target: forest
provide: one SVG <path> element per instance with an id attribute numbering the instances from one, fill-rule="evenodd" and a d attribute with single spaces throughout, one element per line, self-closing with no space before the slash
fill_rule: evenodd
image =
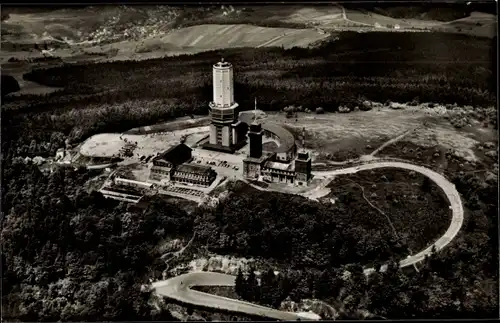
<path id="1" fill-rule="evenodd" d="M 455 242 L 418 265 L 418 272 L 411 268 L 404 270 L 397 268 L 395 261 L 400 258 L 394 255 L 399 247 L 402 252 L 405 247 L 387 238 L 391 232 L 383 232 L 390 247 L 376 239 L 378 233 L 359 227 L 348 219 L 359 216 L 358 213 L 366 211 L 359 207 L 359 203 L 349 203 L 349 209 L 341 203 L 328 207 L 299 197 L 291 197 L 282 194 L 264 192 L 236 186 L 231 189 L 233 193 L 219 208 L 198 214 L 194 225 L 200 237 L 205 237 L 207 245 L 212 251 L 249 256 L 249 255 L 263 256 L 272 260 L 275 267 L 262 270 L 261 283 L 258 285 L 252 268 L 247 273 L 238 272 L 236 292 L 242 299 L 277 308 L 282 301 L 289 297 L 297 301 L 304 298 L 315 298 L 342 309 L 342 319 L 360 319 L 359 312 L 364 309 L 378 316 L 392 319 L 417 318 L 450 319 L 452 318 L 498 318 L 498 201 L 496 198 L 497 183 L 486 183 L 474 174 L 456 175 L 451 179 L 465 200 L 466 220 L 462 232 L 457 236 Z M 389 269 L 386 272 L 378 272 L 367 278 L 361 273 L 371 250 L 379 257 L 385 252 L 389 259 Z M 432 222 L 434 214 L 429 209 L 427 221 Z M 376 268 L 380 269 L 380 259 L 373 261 Z M 351 273 L 350 277 L 343 277 L 346 269 Z M 238 190 L 245 189 L 245 194 L 238 194 Z M 430 183 L 422 183 L 422 189 Z M 205 246 L 204 238 L 199 242 Z"/>
<path id="2" fill-rule="evenodd" d="M 13 92 L 19 91 L 20 89 L 19 85 L 15 78 L 9 75 L 6 75 L 2 74 L 1 77 L 1 92 L 2 100 L 3 100 L 5 96 Z"/>
<path id="3" fill-rule="evenodd" d="M 241 257 L 261 257 L 273 259 L 293 269 L 314 268 L 319 270 L 354 263 L 366 265 L 371 264 L 380 264 L 391 259 L 401 259 L 409 254 L 409 247 L 425 248 L 429 242 L 436 239 L 449 224 L 449 219 L 436 219 L 432 208 L 447 205 L 441 196 L 437 195 L 438 202 L 431 201 L 436 193 L 421 192 L 422 198 L 429 202 L 429 208 L 418 216 L 418 221 L 434 221 L 437 226 L 424 228 L 421 224 L 415 223 L 425 242 L 415 245 L 417 241 L 407 241 L 394 234 L 384 217 L 380 216 L 375 210 L 368 209 L 357 188 L 338 183 L 333 184 L 342 187 L 343 192 L 336 194 L 339 198 L 336 203 L 312 203 L 303 197 L 284 194 L 270 194 L 264 191 L 248 190 L 245 184 L 238 182 L 231 188 L 231 194 L 224 202 L 200 215 L 194 225 L 200 241 L 205 241 L 210 250 L 219 254 L 231 253 Z M 396 211 L 392 211 L 392 206 L 382 207 L 394 214 L 401 209 L 395 203 Z M 408 234 L 396 218 L 399 231 Z M 427 183 L 418 178 L 420 185 Z M 429 189 L 436 190 L 433 183 Z M 404 198 L 396 193 L 397 198 Z"/>
<path id="4" fill-rule="evenodd" d="M 497 8 L 494 2 L 460 2 L 456 1 L 442 2 L 424 1 L 410 5 L 406 2 L 398 0 L 389 0 L 384 2 L 370 1 L 351 3 L 347 3 L 343 4 L 345 8 L 355 10 L 367 10 L 379 13 L 394 18 L 415 18 L 442 21 L 449 21 L 459 19 L 468 16 L 474 11 L 478 11 L 497 15 Z"/>
<path id="5" fill-rule="evenodd" d="M 81 187 L 84 182 L 95 175 L 85 169 L 61 168 L 48 175 L 42 174 L 35 165 L 15 159 L 3 161 L 2 210 L 2 315 L 5 320 L 38 321 L 163 320 L 173 320 L 168 311 L 158 311 L 149 305 L 151 292 L 140 287 L 147 284 L 153 262 L 159 257 L 155 247 L 164 235 L 177 235 L 191 230 L 192 220 L 178 207 L 158 201 L 151 204 L 141 212 L 128 210 L 128 206 L 105 198 L 98 192 L 87 193 Z"/>

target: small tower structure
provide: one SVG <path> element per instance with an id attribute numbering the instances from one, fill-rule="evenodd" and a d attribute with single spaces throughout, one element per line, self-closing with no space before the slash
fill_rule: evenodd
<path id="1" fill-rule="evenodd" d="M 261 172 L 261 168 L 263 164 L 266 160 L 266 156 L 263 155 L 263 134 L 264 132 L 261 125 L 257 120 L 257 101 L 255 98 L 254 115 L 254 120 L 250 125 L 248 134 L 249 140 L 249 149 L 247 157 L 243 162 L 243 172 L 245 177 L 251 179 L 255 179 L 259 177 Z"/>
<path id="2" fill-rule="evenodd" d="M 249 157 L 255 158 L 259 158 L 262 156 L 263 146 L 263 130 L 261 124 L 257 122 L 257 101 L 255 97 L 254 115 L 254 119 L 250 126 L 248 135 L 250 143 L 249 146 Z"/>
<path id="3" fill-rule="evenodd" d="M 305 128 L 303 128 L 302 142 L 302 146 L 295 161 L 294 167 L 296 175 L 295 183 L 298 185 L 307 185 L 312 177 L 311 175 L 312 167 L 311 157 L 309 153 L 305 149 L 304 142 L 305 144 Z"/>

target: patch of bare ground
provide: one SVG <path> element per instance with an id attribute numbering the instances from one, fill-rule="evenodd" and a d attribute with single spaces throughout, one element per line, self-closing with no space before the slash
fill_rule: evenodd
<path id="1" fill-rule="evenodd" d="M 100 175 L 95 177 L 88 180 L 83 186 L 84 190 L 90 193 L 90 192 L 99 190 L 105 182 L 107 178 L 107 174 L 102 174 Z"/>
<path id="2" fill-rule="evenodd" d="M 279 146 L 275 143 L 276 142 L 271 141 L 263 143 L 263 149 L 265 150 L 269 150 L 267 151 L 275 149 Z"/>
<path id="3" fill-rule="evenodd" d="M 128 149 L 134 154 L 127 157 L 133 157 L 138 160 L 141 156 L 153 156 L 166 150 L 173 145 L 178 144 L 183 137 L 189 138 L 190 142 L 196 142 L 205 137 L 208 133 L 208 127 L 194 127 L 172 132 L 167 132 L 144 134 L 130 134 L 108 133 L 102 133 L 88 138 L 83 144 L 80 149 L 80 153 L 85 156 L 102 157 L 111 157 L 124 155 L 123 150 Z M 147 130 L 149 127 L 143 127 Z"/>
<path id="4" fill-rule="evenodd" d="M 451 124 L 448 116 L 450 112 L 445 107 L 441 107 L 443 111 L 435 111 L 429 108 L 429 104 L 422 104 L 415 107 L 401 105 L 405 107 L 398 109 L 392 109 L 388 107 L 378 107 L 368 111 L 359 111 L 348 113 L 326 113 L 321 115 L 302 113 L 298 113 L 297 118 L 286 118 L 285 113 L 268 113 L 266 120 L 282 124 L 299 138 L 304 127 L 306 130 L 305 147 L 320 152 L 313 162 L 324 162 L 328 160 L 341 161 L 358 157 L 364 154 L 369 154 L 386 142 L 412 129 L 417 129 L 409 133 L 401 139 L 419 146 L 433 147 L 438 146 L 453 150 L 470 159 L 475 159 L 474 148 L 478 142 L 490 141 L 496 136 L 492 125 L 485 127 L 483 122 L 479 122 L 472 114 L 468 119 L 470 124 L 460 129 Z M 477 107 L 473 115 L 482 114 Z M 386 151 L 390 147 L 386 147 L 379 155 Z M 452 111 L 460 109 L 455 106 Z"/>
<path id="5" fill-rule="evenodd" d="M 350 137 L 339 140 L 328 141 L 325 135 L 313 128 L 305 127 L 305 137 L 304 148 L 312 150 L 313 162 L 318 163 L 324 163 L 330 161 L 339 161 L 339 162 L 358 158 L 363 155 L 369 154 L 376 148 L 391 138 L 387 136 L 381 136 L 377 138 L 362 137 Z M 289 131 L 297 138 L 301 138 L 303 133 L 301 120 L 297 119 L 297 122 L 293 121 L 283 125 Z M 302 146 L 301 140 L 297 140 L 297 145 Z"/>
<path id="6" fill-rule="evenodd" d="M 315 162 L 322 162 L 335 161 L 342 162 L 342 161 L 360 158 L 361 156 L 370 154 L 376 149 L 381 146 L 386 142 L 390 140 L 391 138 L 387 136 L 382 136 L 374 138 L 349 138 L 338 143 L 338 147 L 335 151 L 327 153 L 322 153 L 323 150 L 311 147 L 313 149 L 320 152 L 316 155 Z"/>
<path id="7" fill-rule="evenodd" d="M 408 246 L 411 251 L 415 252 L 424 249 L 445 232 L 451 221 L 451 213 L 448 202 L 438 187 L 424 176 L 418 173 L 390 168 L 382 168 L 336 177 L 328 186 L 331 190 L 330 194 L 324 198 L 328 201 L 335 198 L 335 204 L 344 204 L 346 208 L 352 211 L 353 216 L 352 221 L 358 222 L 363 226 L 372 230 L 377 227 L 381 237 L 374 235 L 371 239 L 374 244 L 383 243 L 382 232 L 387 239 L 387 234 L 392 235 L 404 245 Z M 351 210 L 358 208 L 364 211 Z"/>
<path id="8" fill-rule="evenodd" d="M 378 155 L 378 157 L 395 157 L 405 159 L 428 167 L 434 170 L 444 173 L 447 177 L 451 178 L 455 175 L 461 172 L 467 173 L 472 172 L 483 172 L 493 169 L 495 163 L 498 163 L 497 152 L 497 144 L 493 142 L 489 142 L 482 144 L 476 144 L 472 147 L 471 151 L 473 155 L 466 154 L 438 145 L 424 147 L 408 141 L 402 141 L 384 148 Z"/>

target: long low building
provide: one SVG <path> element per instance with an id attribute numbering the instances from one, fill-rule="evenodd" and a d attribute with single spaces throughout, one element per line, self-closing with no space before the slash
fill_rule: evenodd
<path id="1" fill-rule="evenodd" d="M 210 186 L 212 182 L 216 179 L 217 174 L 211 167 L 202 165 L 190 164 L 185 164 L 178 166 L 172 171 L 171 176 L 171 180 L 175 182 L 183 183 L 187 183 L 204 186 Z"/>
<path id="2" fill-rule="evenodd" d="M 151 189 L 153 185 L 153 184 L 145 182 L 127 179 L 125 178 L 115 178 L 115 184 L 117 184 L 123 186 L 127 186 L 134 187 L 142 189 Z"/>
<path id="3" fill-rule="evenodd" d="M 292 163 L 286 164 L 281 163 L 272 161 L 266 161 L 261 167 L 261 174 L 265 181 L 282 183 L 293 184 L 296 176 L 296 174 Z"/>

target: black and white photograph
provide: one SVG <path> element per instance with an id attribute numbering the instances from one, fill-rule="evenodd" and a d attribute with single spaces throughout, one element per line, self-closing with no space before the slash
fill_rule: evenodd
<path id="1" fill-rule="evenodd" d="M 184 2 L 1 4 L 1 320 L 7 322 L 282 321 L 499 319 L 498 76 L 497 5 L 496 1 L 365 1 L 333 2 Z"/>

